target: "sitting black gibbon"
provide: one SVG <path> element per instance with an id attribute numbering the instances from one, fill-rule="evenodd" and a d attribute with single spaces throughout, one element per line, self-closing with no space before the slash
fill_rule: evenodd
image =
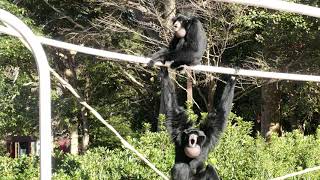
<path id="1" fill-rule="evenodd" d="M 200 21 L 196 17 L 192 17 L 188 18 L 188 17 L 181 15 L 177 15 L 173 20 L 173 26 L 174 36 L 171 41 L 168 48 L 163 48 L 151 55 L 151 59 L 148 64 L 149 67 L 153 66 L 156 61 L 161 61 L 164 65 L 166 61 L 173 61 L 173 63 L 169 66 L 173 69 L 175 69 L 182 65 L 195 65 L 200 64 L 203 55 L 206 49 L 207 41 L 206 34 L 202 25 Z"/>
<path id="2" fill-rule="evenodd" d="M 229 75 L 226 75 L 222 78 L 226 83 L 219 81 L 214 96 L 214 110 L 208 114 L 206 120 L 202 122 L 198 128 L 194 128 L 192 122 L 188 121 L 188 117 L 184 108 L 178 105 L 174 84 L 168 75 L 168 69 L 162 66 L 160 73 L 161 83 L 161 98 L 163 98 L 164 104 L 164 109 L 166 117 L 166 126 L 168 131 L 172 138 L 175 145 L 175 163 L 171 171 L 172 180 L 218 180 L 219 178 L 218 174 L 213 166 L 209 165 L 205 166 L 205 162 L 208 156 L 209 151 L 215 146 L 225 128 L 229 112 L 231 111 L 234 94 L 235 82 L 236 82 L 235 78 Z"/>

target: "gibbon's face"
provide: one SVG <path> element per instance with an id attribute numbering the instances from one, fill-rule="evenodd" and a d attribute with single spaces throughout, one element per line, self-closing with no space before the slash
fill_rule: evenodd
<path id="1" fill-rule="evenodd" d="M 185 145 L 184 149 L 185 155 L 192 159 L 198 157 L 201 153 L 201 148 L 204 142 L 205 138 L 206 138 L 204 133 L 202 131 L 196 130 L 192 130 L 194 131 L 186 132 L 184 133 L 185 137 Z"/>
<path id="2" fill-rule="evenodd" d="M 186 30 L 184 26 L 183 26 L 181 21 L 177 20 L 178 21 L 175 21 L 173 25 L 173 29 L 174 33 L 177 38 L 184 38 L 186 35 Z"/>

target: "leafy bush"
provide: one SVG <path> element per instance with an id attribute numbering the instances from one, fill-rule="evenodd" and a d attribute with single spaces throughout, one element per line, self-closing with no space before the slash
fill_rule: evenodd
<path id="1" fill-rule="evenodd" d="M 282 137 L 272 136 L 271 141 L 266 143 L 262 137 L 254 138 L 249 135 L 251 131 L 252 124 L 243 120 L 235 115 L 231 114 L 228 126 L 217 147 L 209 156 L 208 162 L 214 165 L 223 179 L 268 179 L 301 170 L 306 168 L 320 165 L 320 128 L 315 136 L 304 136 L 297 131 L 291 133 L 287 133 Z M 53 179 L 59 180 L 78 179 L 141 179 L 162 179 L 130 151 L 124 148 L 111 150 L 100 147 L 101 148 L 90 149 L 86 154 L 78 156 L 56 153 L 54 164 L 54 175 Z M 174 147 L 167 133 L 164 131 L 156 133 L 147 131 L 142 137 L 138 138 L 128 137 L 129 142 L 149 159 L 160 170 L 168 175 L 174 162 Z M 39 177 L 38 160 L 32 157 L 23 157 L 19 159 L 14 159 L 3 157 L 0 160 L 0 176 L 6 179 L 34 179 Z M 294 179 L 318 179 L 320 176 L 320 172 L 317 171 L 296 177 Z"/>
<path id="2" fill-rule="evenodd" d="M 63 180 L 68 179 L 92 179 L 93 177 L 97 179 L 159 179 L 159 176 L 139 159 L 127 149 L 121 149 L 109 150 L 105 148 L 96 148 L 89 151 L 85 154 L 81 156 L 74 156 L 69 154 L 65 155 L 61 154 L 57 156 L 55 172 L 55 179 Z M 142 153 L 162 171 L 168 173 L 173 163 L 174 158 L 173 153 L 173 146 L 171 143 L 169 138 L 165 132 L 156 133 L 146 132 L 146 135 L 138 139 L 129 137 L 129 141 Z"/>
<path id="3" fill-rule="evenodd" d="M 1 179 L 12 180 L 18 180 L 29 179 L 33 180 L 39 179 L 39 159 L 36 157 L 32 157 L 22 156 L 22 157 L 14 159 L 7 157 L 0 157 L 0 175 Z"/>
<path id="4" fill-rule="evenodd" d="M 269 179 L 302 170 L 309 167 L 320 166 L 320 148 L 319 129 L 316 136 L 304 136 L 297 131 L 290 133 L 285 133 L 283 137 L 272 136 L 271 140 L 268 144 L 263 138 L 259 137 L 255 139 L 249 135 L 252 127 L 251 123 L 245 122 L 240 118 L 231 113 L 230 118 L 233 124 L 229 123 L 228 127 L 221 140 L 219 145 L 214 152 L 210 154 L 209 160 L 215 164 L 221 176 L 225 179 Z M 301 177 L 308 179 L 316 179 L 320 177 L 320 171 L 302 175 Z"/>

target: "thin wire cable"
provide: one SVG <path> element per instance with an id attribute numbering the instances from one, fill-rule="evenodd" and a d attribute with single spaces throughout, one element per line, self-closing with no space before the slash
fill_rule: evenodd
<path id="1" fill-rule="evenodd" d="M 320 170 L 320 166 L 316 166 L 318 167 L 308 168 L 301 171 L 285 175 L 286 176 L 283 176 L 271 179 L 269 180 L 281 180 L 285 179 L 299 175 L 300 175 L 314 171 L 319 170 Z"/>
<path id="2" fill-rule="evenodd" d="M 65 81 L 62 77 L 51 68 L 50 67 L 50 71 L 53 76 L 61 83 L 63 87 L 68 89 L 77 99 L 79 103 L 85 107 L 101 122 L 115 134 L 120 140 L 123 145 L 134 153 L 142 160 L 161 177 L 166 180 L 169 180 L 167 176 L 165 175 L 159 170 L 147 159 L 140 153 L 131 145 L 118 133 L 116 129 L 114 129 L 112 125 L 111 125 L 92 107 L 85 101 L 83 99 L 69 83 Z"/>
<path id="3" fill-rule="evenodd" d="M 198 65 L 194 66 L 186 66 L 186 69 L 190 69 L 196 72 L 204 72 L 215 73 L 230 74 L 244 76 L 265 78 L 280 79 L 288 80 L 303 81 L 320 82 L 320 76 L 288 73 L 269 72 L 253 70 L 238 69 L 213 66 Z M 76 45 L 39 36 L 38 37 L 40 42 L 47 45 L 60 48 L 79 52 L 92 55 L 103 57 L 119 61 L 127 61 L 133 63 L 141 63 L 146 64 L 151 60 L 148 58 L 137 56 L 118 53 L 107 51 Z M 0 26 L 0 31 L 11 35 L 19 37 L 19 35 L 3 26 Z M 158 62 L 154 65 L 160 66 L 164 66 L 162 63 Z"/>

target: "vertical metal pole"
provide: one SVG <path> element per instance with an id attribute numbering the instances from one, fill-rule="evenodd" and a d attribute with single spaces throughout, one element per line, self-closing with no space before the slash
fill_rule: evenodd
<path id="1" fill-rule="evenodd" d="M 39 90 L 40 98 L 39 102 L 40 132 L 40 174 L 41 180 L 51 180 L 52 168 L 51 158 L 52 152 L 52 147 L 51 124 L 51 97 L 50 76 L 49 67 L 45 52 L 44 51 L 41 44 L 37 38 L 33 33 L 23 22 L 13 15 L 6 11 L 0 9 L 0 20 L 13 29 L 19 33 L 26 42 L 30 48 L 35 58 L 39 75 Z"/>

